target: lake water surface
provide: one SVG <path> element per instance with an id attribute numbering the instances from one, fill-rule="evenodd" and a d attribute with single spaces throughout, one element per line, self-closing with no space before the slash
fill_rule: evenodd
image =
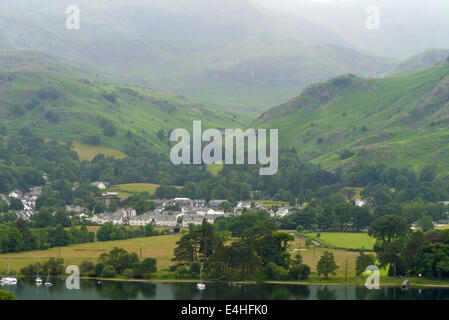
<path id="1" fill-rule="evenodd" d="M 331 300 L 382 300 L 386 299 L 409 300 L 449 300 L 449 288 L 412 288 L 404 290 L 399 287 L 382 287 L 378 290 L 370 290 L 362 286 L 347 286 L 339 285 L 335 286 L 313 285 L 269 284 L 264 283 L 252 284 L 225 284 L 207 283 L 206 291 L 198 291 L 195 287 L 195 283 L 177 282 L 165 283 L 145 282 L 108 281 L 80 280 L 80 290 L 67 290 L 64 279 L 51 279 L 54 285 L 50 287 L 41 286 L 37 287 L 33 279 L 27 279 L 19 278 L 17 286 L 2 286 L 0 290 L 7 290 L 13 292 L 16 297 L 21 300 L 92 300 L 115 299 L 156 300 L 170 300 L 174 299 L 191 300 L 209 299 L 218 300 Z"/>

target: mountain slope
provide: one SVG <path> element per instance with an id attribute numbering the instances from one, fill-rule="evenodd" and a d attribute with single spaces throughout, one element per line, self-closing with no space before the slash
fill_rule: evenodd
<path id="1" fill-rule="evenodd" d="M 349 74 L 335 78 L 329 81 L 310 86 L 303 91 L 301 95 L 282 105 L 273 108 L 258 118 L 253 125 L 266 128 L 278 128 L 280 145 L 286 147 L 293 147 L 304 157 L 330 168 L 358 163 L 382 163 L 398 167 L 412 165 L 417 168 L 433 163 L 449 174 L 449 165 L 447 161 L 449 153 L 449 60 L 433 68 L 405 75 L 381 79 L 369 79 L 359 78 Z"/>
<path id="2" fill-rule="evenodd" d="M 202 120 L 204 127 L 224 128 L 243 127 L 246 122 L 232 113 L 216 110 L 197 103 L 190 102 L 183 96 L 164 93 L 143 87 L 120 85 L 104 82 L 97 78 L 76 76 L 76 72 L 65 73 L 66 67 L 55 64 L 51 65 L 44 57 L 22 52 L 7 52 L 5 56 L 22 57 L 12 63 L 1 63 L 9 60 L 0 54 L 0 126 L 5 125 L 10 133 L 16 133 L 25 128 L 30 128 L 34 135 L 59 140 L 71 140 L 82 141 L 89 137 L 99 136 L 102 145 L 125 151 L 125 146 L 136 139 L 143 143 L 148 143 L 156 149 L 165 150 L 169 148 L 167 135 L 172 129 L 179 128 L 191 129 L 193 120 Z M 164 136 L 158 133 L 162 128 Z"/>

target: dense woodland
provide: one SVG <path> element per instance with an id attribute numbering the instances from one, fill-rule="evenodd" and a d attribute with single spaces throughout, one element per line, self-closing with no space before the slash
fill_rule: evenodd
<path id="1" fill-rule="evenodd" d="M 314 165 L 301 161 L 294 150 L 280 150 L 279 172 L 272 176 L 259 176 L 259 165 L 227 165 L 216 176 L 210 173 L 204 165 L 173 165 L 166 154 L 151 151 L 137 140 L 130 140 L 127 150 L 128 157 L 121 159 L 99 155 L 90 161 L 81 161 L 69 142 L 61 144 L 55 141 L 46 142 L 41 138 L 33 136 L 32 132 L 25 132 L 20 136 L 0 136 L 0 192 L 7 192 L 16 188 L 26 189 L 32 186 L 45 184 L 43 173 L 47 174 L 53 191 L 60 192 L 54 196 L 70 205 L 76 195 L 67 190 L 75 182 L 82 184 L 94 181 L 107 181 L 113 184 L 140 182 L 156 183 L 164 186 L 157 192 L 156 197 L 186 196 L 191 198 L 240 200 L 257 199 L 269 199 L 287 201 L 293 205 L 297 203 L 310 202 L 337 203 L 354 196 L 346 187 L 356 187 L 363 188 L 361 195 L 371 200 L 372 205 L 380 205 L 396 202 L 422 201 L 433 202 L 449 199 L 449 180 L 438 177 L 437 167 L 427 165 L 418 174 L 412 167 L 396 168 L 389 168 L 381 164 L 346 167 L 331 172 Z M 184 186 L 180 190 L 169 186 Z M 7 134 L 4 129 L 0 131 Z"/>

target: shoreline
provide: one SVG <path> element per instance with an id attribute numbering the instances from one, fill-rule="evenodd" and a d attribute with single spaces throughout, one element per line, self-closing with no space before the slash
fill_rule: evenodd
<path id="1" fill-rule="evenodd" d="M 201 281 L 205 283 L 216 284 L 259 284 L 293 285 L 324 286 L 356 286 L 361 287 L 365 286 L 365 283 L 361 281 L 360 282 L 350 281 L 345 282 L 333 281 L 328 282 L 314 281 L 296 281 L 274 280 L 228 280 L 230 281 L 222 280 L 208 280 L 204 279 Z M 133 279 L 111 278 L 80 276 L 80 279 L 85 280 L 107 281 L 124 282 L 158 283 L 197 283 L 199 279 Z M 424 282 L 414 282 L 412 277 L 410 280 L 409 288 L 426 288 L 449 288 L 449 282 L 440 283 Z M 397 282 L 391 282 L 393 279 L 389 279 L 390 282 L 382 282 L 382 278 L 380 282 L 380 287 L 402 287 L 402 279 L 398 279 Z M 24 276 L 18 275 L 17 278 L 32 278 L 32 276 Z M 55 278 L 61 278 L 65 280 L 66 276 L 52 276 Z"/>
<path id="2" fill-rule="evenodd" d="M 362 287 L 366 284 L 359 282 L 335 282 L 291 281 L 266 280 L 236 281 L 208 280 L 201 280 L 205 283 L 218 284 L 267 284 L 290 285 L 299 285 L 322 286 L 358 286 Z M 198 279 L 132 279 L 110 278 L 82 277 L 80 279 L 88 280 L 107 281 L 136 282 L 163 283 L 197 283 Z M 418 287 L 425 288 L 423 287 L 449 288 L 449 283 L 410 283 L 409 288 Z M 380 283 L 380 287 L 402 287 L 402 282 L 386 282 L 384 283 Z"/>

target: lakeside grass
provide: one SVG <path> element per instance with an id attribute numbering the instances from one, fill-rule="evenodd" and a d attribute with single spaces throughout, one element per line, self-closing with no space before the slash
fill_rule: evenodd
<path id="1" fill-rule="evenodd" d="M 328 246 L 331 247 L 347 249 L 359 249 L 372 250 L 376 241 L 373 238 L 369 237 L 367 233 L 359 233 L 337 232 L 323 232 L 319 233 L 320 237 L 318 239 L 318 233 L 314 232 L 312 233 L 304 233 L 303 235 L 307 237 L 311 237 Z"/>

